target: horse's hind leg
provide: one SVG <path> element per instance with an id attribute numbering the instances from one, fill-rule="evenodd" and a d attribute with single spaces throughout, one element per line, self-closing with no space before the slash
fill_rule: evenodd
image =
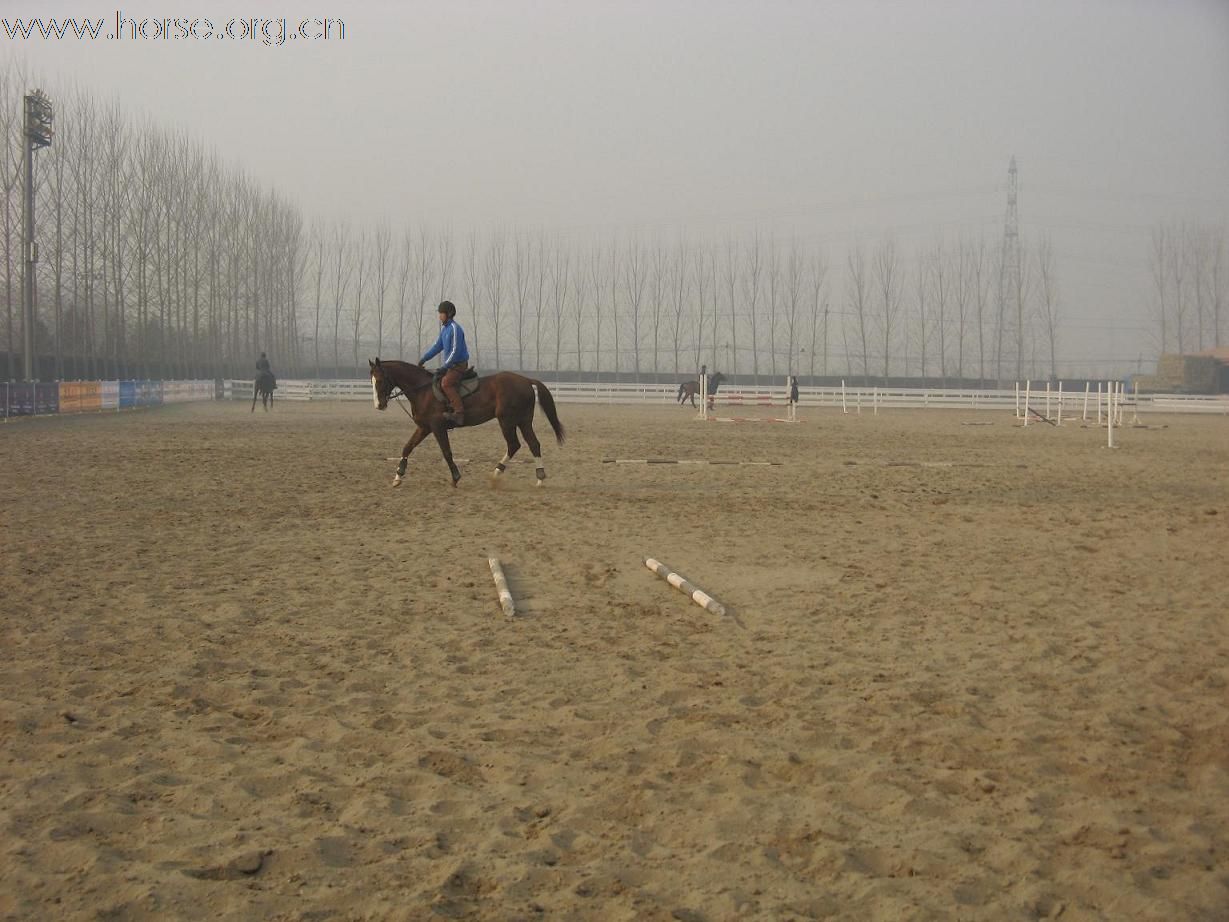
<path id="1" fill-rule="evenodd" d="M 516 434 L 516 423 L 501 419 L 499 421 L 501 430 L 506 442 L 506 452 L 503 458 L 497 465 L 493 475 L 497 477 L 505 472 L 507 464 L 521 447 Z"/>
<path id="2" fill-rule="evenodd" d="M 536 470 L 537 486 L 541 486 L 546 477 L 544 466 L 541 455 L 541 445 L 533 430 L 531 422 L 525 422 L 519 427 L 526 443 L 537 463 Z"/>
<path id="3" fill-rule="evenodd" d="M 454 460 L 451 449 L 447 428 L 440 426 L 435 429 L 434 433 L 444 458 L 450 470 L 453 486 L 456 487 L 461 477 L 461 474 Z"/>

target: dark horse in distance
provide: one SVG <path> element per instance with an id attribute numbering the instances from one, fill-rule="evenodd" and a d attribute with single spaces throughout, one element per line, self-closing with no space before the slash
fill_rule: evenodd
<path id="1" fill-rule="evenodd" d="M 558 417 L 552 394 L 542 382 L 511 372 L 499 372 L 477 379 L 477 389 L 464 398 L 465 427 L 476 426 L 496 418 L 506 443 L 506 453 L 495 469 L 495 475 L 502 474 L 520 446 L 516 430 L 523 436 L 537 462 L 537 485 L 541 485 L 546 476 L 541 456 L 541 446 L 532 425 L 536 404 L 540 404 L 560 445 L 564 442 L 564 429 Z M 403 448 L 394 485 L 398 486 L 406 472 L 409 455 L 428 434 L 434 435 L 450 470 L 454 487 L 462 476 L 452 456 L 448 432 L 450 424 L 445 418 L 446 403 L 434 393 L 432 373 L 419 365 L 393 360 L 376 359 L 369 360 L 374 402 L 377 410 L 385 410 L 396 389 L 408 399 L 410 415 L 417 427 Z"/>
<path id="2" fill-rule="evenodd" d="M 254 412 L 257 398 L 261 398 L 263 407 L 267 411 L 272 403 L 277 381 L 271 371 L 261 371 L 255 379 L 251 412 Z"/>
<path id="3" fill-rule="evenodd" d="M 697 407 L 697 397 L 700 391 L 700 385 L 698 380 L 684 381 L 680 386 L 677 397 L 678 405 L 684 405 L 689 398 L 692 406 Z M 708 392 L 710 396 L 715 395 L 720 385 L 724 380 L 724 375 L 718 371 L 708 377 Z"/>

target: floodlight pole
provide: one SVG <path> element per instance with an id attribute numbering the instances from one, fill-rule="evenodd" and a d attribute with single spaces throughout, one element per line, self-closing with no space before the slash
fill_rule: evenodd
<path id="1" fill-rule="evenodd" d="M 33 164 L 34 151 L 51 144 L 53 112 L 50 101 L 39 89 L 24 97 L 24 133 L 25 137 L 23 251 L 24 266 L 23 289 L 23 328 L 24 380 L 32 381 L 36 380 L 35 294 L 35 275 L 38 256 L 35 234 L 35 194 Z"/>

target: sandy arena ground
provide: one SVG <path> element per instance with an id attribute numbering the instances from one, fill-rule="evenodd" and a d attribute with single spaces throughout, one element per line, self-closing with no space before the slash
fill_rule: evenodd
<path id="1" fill-rule="evenodd" d="M 10 423 L 0 428 L 0 919 L 482 919 L 1219 920 L 1229 919 L 1229 418 L 1150 417 L 1107 450 L 1103 429 L 1015 425 L 1010 413 L 921 410 L 852 415 L 812 410 L 799 426 L 702 424 L 687 409 L 560 406 L 569 441 L 560 449 L 539 413 L 549 481 L 535 489 L 531 465 L 515 464 L 496 489 L 487 476 L 503 445 L 494 425 L 455 434 L 456 455 L 475 458 L 455 492 L 433 441 L 416 451 L 405 486 L 389 487 L 408 421 L 395 407 L 279 403 L 269 415 L 238 402 Z M 642 566 L 645 555 L 660 558 L 728 605 L 725 618 L 706 613 Z M 778 467 L 601 465 L 606 457 L 782 461 Z M 505 621 L 487 568 L 488 553 L 502 558 L 522 615 Z"/>

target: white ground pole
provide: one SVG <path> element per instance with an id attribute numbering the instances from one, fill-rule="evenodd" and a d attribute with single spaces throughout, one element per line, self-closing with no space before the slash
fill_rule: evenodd
<path id="1" fill-rule="evenodd" d="M 647 567 L 690 598 L 697 604 L 714 614 L 721 616 L 725 616 L 725 608 L 710 596 L 688 581 L 653 558 L 647 558 L 644 562 Z"/>
<path id="2" fill-rule="evenodd" d="M 1082 418 L 1085 423 L 1088 418 L 1088 402 L 1090 394 L 1090 383 L 1086 381 L 1083 405 L 1083 413 Z"/>
<path id="3" fill-rule="evenodd" d="M 1031 380 L 1026 380 L 1025 388 L 1024 411 L 1024 419 L 1023 424 L 1026 428 L 1029 423 L 1029 408 L 1031 393 Z"/>
<path id="4" fill-rule="evenodd" d="M 499 560 L 491 556 L 488 560 L 501 606 L 506 617 L 510 619 L 515 616 L 515 605 L 507 584 L 506 578 Z"/>

